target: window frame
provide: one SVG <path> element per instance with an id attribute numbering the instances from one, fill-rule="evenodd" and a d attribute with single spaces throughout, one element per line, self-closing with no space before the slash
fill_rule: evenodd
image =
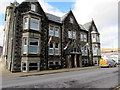
<path id="1" fill-rule="evenodd" d="M 87 36 L 88 35 L 84 34 L 84 42 L 87 42 Z"/>
<path id="2" fill-rule="evenodd" d="M 40 18 L 30 17 L 30 29 L 38 31 L 40 30 Z M 32 19 L 37 21 L 38 24 L 38 28 L 35 28 L 31 26 L 31 24 L 33 24 L 33 23 L 31 23 Z M 35 22 L 35 21 L 34 22 Z M 35 23 L 34 23 L 35 24 Z"/>
<path id="3" fill-rule="evenodd" d="M 29 29 L 29 16 L 28 18 L 27 16 L 23 18 L 23 28 L 24 30 Z M 26 23 L 25 24 L 25 20 L 27 17 L 27 23 Z M 27 28 L 26 26 L 25 28 L 26 25 L 27 24 Z"/>
<path id="4" fill-rule="evenodd" d="M 31 6 L 31 11 L 34 11 L 35 13 L 36 9 L 36 5 L 32 3 Z"/>
<path id="5" fill-rule="evenodd" d="M 59 43 L 57 43 L 58 44 L 58 48 L 56 48 L 56 42 L 55 45 L 54 49 L 55 47 L 54 52 L 55 55 L 59 55 Z M 58 53 L 56 53 L 56 50 L 58 50 Z"/>
<path id="6" fill-rule="evenodd" d="M 22 52 L 23 54 L 27 54 L 28 52 L 28 38 L 27 37 L 23 37 L 23 41 Z M 26 47 L 26 52 L 24 51 L 24 47 Z M 26 45 L 24 44 L 25 42 L 24 43 L 25 40 L 26 38 Z"/>
<path id="7" fill-rule="evenodd" d="M 76 31 L 72 31 L 72 38 L 75 39 L 76 39 L 76 35 L 77 37 L 76 33 L 77 35 Z"/>
<path id="8" fill-rule="evenodd" d="M 59 37 L 60 34 L 59 33 L 60 30 L 59 30 L 59 27 L 56 26 L 54 27 L 54 35 L 55 37 Z M 57 34 L 56 33 L 57 32 Z M 56 29 L 57 28 L 57 29 Z M 56 31 L 57 30 L 57 31 Z"/>
<path id="9" fill-rule="evenodd" d="M 52 49 L 50 46 L 49 49 L 49 55 L 54 55 L 54 48 L 54 43 L 49 43 L 52 44 L 53 44 L 53 45 Z M 52 50 L 52 53 L 50 53 L 50 50 Z"/>
<path id="10" fill-rule="evenodd" d="M 49 36 L 54 36 L 54 26 L 53 25 L 49 25 Z M 50 33 L 51 31 L 52 33 L 53 34 Z M 51 28 L 52 26 L 52 30 Z"/>
<path id="11" fill-rule="evenodd" d="M 72 31 L 68 31 L 68 38 L 72 39 Z"/>
<path id="12" fill-rule="evenodd" d="M 83 41 L 84 41 L 84 34 L 82 33 L 80 33 L 80 40 Z"/>
<path id="13" fill-rule="evenodd" d="M 40 50 L 39 45 L 40 47 L 39 42 L 39 38 L 29 38 L 29 54 L 39 54 Z M 36 40 L 38 41 L 38 45 L 30 45 L 30 41 L 31 39 Z M 30 49 L 32 47 L 36 47 L 37 48 L 37 52 L 31 52 Z"/>
<path id="14" fill-rule="evenodd" d="M 70 23 L 72 23 L 73 25 L 74 21 L 72 17 L 71 16 L 70 19 Z"/>

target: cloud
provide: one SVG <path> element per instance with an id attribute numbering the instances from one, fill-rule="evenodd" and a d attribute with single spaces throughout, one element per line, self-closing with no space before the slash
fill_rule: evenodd
<path id="1" fill-rule="evenodd" d="M 117 48 L 118 42 L 118 28 L 117 30 L 118 24 L 118 0 L 74 0 L 75 2 L 73 6 L 71 6 L 74 14 L 78 22 L 78 23 L 83 24 L 88 22 L 92 20 L 92 18 L 94 19 L 101 36 L 101 44 L 102 48 L 107 47 L 107 48 L 111 48 L 111 47 L 114 40 L 114 44 L 113 46 Z M 40 3 L 44 11 L 58 16 L 62 16 L 66 13 L 62 13 L 58 8 L 52 6 L 46 2 L 44 1 L 46 1 L 50 2 L 47 0 L 38 0 Z M 5 9 L 8 4 L 9 6 L 9 3 L 15 1 L 13 0 L 0 0 L 0 8 L 3 8 L 1 9 L 0 10 L 0 14 L 3 13 L 5 13 Z M 25 0 L 16 0 L 20 3 Z M 0 44 L 1 45 L 2 45 L 1 41 Z M 2 32 L 1 30 L 0 33 Z"/>
<path id="2" fill-rule="evenodd" d="M 113 47 L 117 48 L 118 46 L 118 28 L 117 30 L 118 26 L 118 0 L 76 0 L 75 4 L 74 5 L 73 11 L 75 16 L 77 19 L 78 23 L 79 23 L 83 24 L 88 22 L 92 20 L 92 18 L 93 18 L 97 27 L 99 32 L 100 32 L 101 42 L 101 47 L 104 48 L 112 48 L 112 44 L 114 40 L 114 44 Z"/>

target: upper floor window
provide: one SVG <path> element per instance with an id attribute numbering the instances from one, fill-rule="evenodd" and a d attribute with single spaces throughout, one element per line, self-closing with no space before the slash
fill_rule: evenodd
<path id="1" fill-rule="evenodd" d="M 30 18 L 30 29 L 37 30 L 39 30 L 39 19 L 34 18 Z"/>
<path id="2" fill-rule="evenodd" d="M 28 29 L 29 19 L 30 18 L 26 17 L 24 19 L 24 29 Z"/>
<path id="3" fill-rule="evenodd" d="M 76 39 L 76 33 L 77 32 L 73 31 L 73 39 Z"/>
<path id="4" fill-rule="evenodd" d="M 87 37 L 85 33 L 84 36 L 84 42 L 87 42 Z"/>
<path id="5" fill-rule="evenodd" d="M 34 11 L 36 10 L 36 5 L 35 4 L 31 4 L 31 10 Z"/>
<path id="6" fill-rule="evenodd" d="M 32 54 L 38 54 L 39 52 L 39 39 L 30 38 L 29 45 L 29 53 Z"/>
<path id="7" fill-rule="evenodd" d="M 55 36 L 58 37 L 59 37 L 59 28 L 57 27 L 55 27 Z"/>
<path id="8" fill-rule="evenodd" d="M 49 35 L 52 36 L 54 35 L 54 27 L 50 25 L 49 30 Z"/>
<path id="9" fill-rule="evenodd" d="M 81 41 L 84 41 L 84 35 L 81 33 L 80 35 Z"/>
<path id="10" fill-rule="evenodd" d="M 72 38 L 72 31 L 68 31 L 68 38 Z"/>
<path id="11" fill-rule="evenodd" d="M 57 27 L 50 25 L 49 28 L 49 35 L 52 36 L 59 37 L 59 27 Z"/>
<path id="12" fill-rule="evenodd" d="M 76 39 L 76 32 L 74 31 L 68 31 L 68 38 L 75 39 Z"/>
<path id="13" fill-rule="evenodd" d="M 70 17 L 70 23 L 73 23 L 73 19 L 74 18 Z"/>

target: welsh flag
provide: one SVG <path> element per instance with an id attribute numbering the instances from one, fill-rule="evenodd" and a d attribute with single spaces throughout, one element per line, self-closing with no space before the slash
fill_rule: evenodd
<path id="1" fill-rule="evenodd" d="M 49 38 L 48 44 L 49 46 L 52 41 L 52 36 Z"/>
<path id="2" fill-rule="evenodd" d="M 87 43 L 84 45 L 87 46 L 87 47 L 90 51 L 90 45 L 91 44 Z"/>
<path id="3" fill-rule="evenodd" d="M 70 42 L 70 40 L 64 48 L 65 51 L 68 47 Z"/>

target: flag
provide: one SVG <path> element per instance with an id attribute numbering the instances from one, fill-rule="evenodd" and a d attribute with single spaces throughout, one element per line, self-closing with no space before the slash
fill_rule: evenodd
<path id="1" fill-rule="evenodd" d="M 49 46 L 52 41 L 52 36 L 49 38 L 48 44 Z"/>
<path id="2" fill-rule="evenodd" d="M 87 43 L 83 46 L 83 49 L 86 45 L 87 47 L 90 51 L 90 45 L 91 44 Z"/>
<path id="3" fill-rule="evenodd" d="M 64 48 L 65 51 L 67 49 L 70 42 L 70 40 Z"/>

